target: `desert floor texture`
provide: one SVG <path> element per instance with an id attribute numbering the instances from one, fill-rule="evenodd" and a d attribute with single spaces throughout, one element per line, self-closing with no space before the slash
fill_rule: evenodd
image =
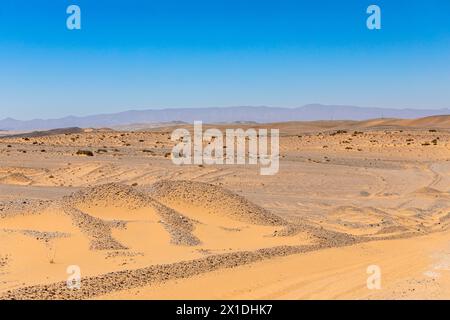
<path id="1" fill-rule="evenodd" d="M 256 165 L 174 165 L 168 155 L 172 150 L 171 132 L 178 126 L 191 127 L 183 124 L 143 129 L 70 129 L 26 134 L 3 132 L 0 138 L 0 299 L 307 299 L 450 299 L 450 115 L 412 120 L 381 119 L 366 121 L 332 121 L 213 125 L 218 128 L 280 128 L 280 172 L 272 176 L 261 176 Z M 82 277 L 80 290 L 67 288 L 67 266 L 79 266 Z M 381 289 L 369 289 L 367 268 L 374 265 L 381 271 Z M 84 154 L 79 150 L 92 152 L 92 156 Z"/>

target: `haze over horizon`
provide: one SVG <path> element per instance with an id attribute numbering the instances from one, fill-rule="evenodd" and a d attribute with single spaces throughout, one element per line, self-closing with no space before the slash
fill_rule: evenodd
<path id="1" fill-rule="evenodd" d="M 327 108 L 331 109 L 336 108 L 349 109 L 358 109 L 362 112 L 372 110 L 386 110 L 388 113 L 392 111 L 398 111 L 400 115 L 404 111 L 411 111 L 413 115 L 415 111 L 421 112 L 429 110 L 431 115 L 435 115 L 436 111 L 441 111 L 450 112 L 450 108 L 446 107 L 429 109 L 423 108 L 406 108 L 384 107 L 369 107 L 349 105 L 329 105 L 317 103 L 304 104 L 306 105 L 292 107 L 263 105 L 259 106 L 246 106 L 244 105 L 228 106 L 191 107 L 176 107 L 144 108 L 132 108 L 120 110 L 116 112 L 101 112 L 103 113 L 88 112 L 85 114 L 79 114 L 73 113 L 64 115 L 60 117 L 15 118 L 7 115 L 0 114 L 0 121 L 5 120 L 15 120 L 24 122 L 38 120 L 56 120 L 68 118 L 83 118 L 107 116 L 130 113 L 136 112 L 140 113 L 158 111 L 190 110 L 215 109 L 220 110 L 248 108 L 256 110 L 260 108 L 265 108 L 269 110 L 274 110 L 278 109 L 283 110 L 296 110 L 304 108 L 308 108 L 310 110 L 315 107 L 320 108 Z M 379 114 L 381 118 L 384 114 Z M 180 120 L 172 120 L 176 122 Z M 441 114 L 446 115 L 447 113 Z"/>
<path id="2" fill-rule="evenodd" d="M 114 113 L 129 110 L 171 108 L 182 106 L 191 107 L 262 106 L 300 106 L 313 103 L 395 108 L 432 109 L 449 108 L 450 58 L 450 2 L 443 0 L 419 1 L 376 1 L 382 12 L 382 30 L 368 30 L 366 25 L 368 1 L 270 1 L 224 0 L 213 1 L 193 0 L 188 3 L 173 0 L 165 1 L 67 1 L 32 0 L 28 2 L 4 0 L 0 9 L 0 118 L 29 119 L 50 119 L 72 115 L 79 116 Z M 66 29 L 66 9 L 71 3 L 81 7 L 82 30 Z"/>
<path id="3" fill-rule="evenodd" d="M 365 108 L 353 106 L 312 104 L 294 108 L 281 108 L 262 106 L 257 107 L 247 106 L 236 107 L 186 108 L 154 109 L 142 110 L 131 110 L 115 113 L 94 114 L 82 117 L 68 116 L 59 118 L 45 119 L 18 120 L 11 118 L 0 119 L 0 130 L 4 131 L 25 130 L 25 131 L 81 127 L 82 128 L 94 128 L 117 127 L 142 124 L 154 124 L 184 122 L 189 123 L 196 121 L 201 121 L 205 123 L 222 123 L 245 122 L 267 123 L 297 121 L 338 120 L 350 120 L 357 121 L 373 119 L 415 119 L 433 116 L 450 116 L 450 109 L 404 109 L 382 108 Z"/>

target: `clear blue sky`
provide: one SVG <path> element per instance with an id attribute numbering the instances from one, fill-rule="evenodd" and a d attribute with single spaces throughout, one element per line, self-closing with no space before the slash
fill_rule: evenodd
<path id="1" fill-rule="evenodd" d="M 1 0 L 0 5 L 0 118 L 13 117 L 20 119 L 41 118 L 114 112 L 132 109 L 250 105 L 286 106 L 293 107 L 309 103 L 344 104 L 366 106 L 428 108 L 450 107 L 450 0 L 370 0 L 315 0 L 301 1 L 271 0 L 141 0 L 114 1 L 92 0 Z M 382 12 L 382 30 L 371 31 L 366 28 L 366 7 L 371 4 L 380 5 Z M 80 5 L 82 13 L 82 30 L 69 31 L 66 27 L 66 7 L 71 4 Z"/>

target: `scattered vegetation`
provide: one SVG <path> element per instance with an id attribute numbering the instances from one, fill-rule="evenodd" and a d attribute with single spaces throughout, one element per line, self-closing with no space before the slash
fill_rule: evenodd
<path id="1" fill-rule="evenodd" d="M 93 152 L 89 150 L 79 150 L 75 153 L 78 155 L 93 156 L 94 156 Z"/>
<path id="2" fill-rule="evenodd" d="M 330 136 L 334 136 L 340 134 L 345 134 L 348 132 L 345 130 L 337 130 L 337 131 L 330 134 Z"/>

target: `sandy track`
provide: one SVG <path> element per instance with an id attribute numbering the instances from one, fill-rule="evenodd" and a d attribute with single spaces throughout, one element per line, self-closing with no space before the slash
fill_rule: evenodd
<path id="1" fill-rule="evenodd" d="M 129 298 L 222 299 L 292 299 L 383 298 L 390 297 L 399 289 L 398 284 L 403 285 L 403 297 L 410 295 L 421 297 L 429 288 L 423 285 L 440 275 L 426 276 L 426 270 L 431 267 L 433 253 L 449 246 L 448 232 L 410 239 L 375 241 L 351 245 L 345 244 L 327 250 L 319 245 L 266 248 L 254 251 L 237 252 L 165 265 L 156 265 L 144 268 L 104 274 L 99 276 L 83 278 L 81 289 L 68 289 L 65 282 L 26 287 L 6 292 L 0 295 L 0 299 L 52 299 Z M 367 276 L 366 267 L 376 264 L 383 269 L 384 290 L 369 290 L 366 285 Z M 212 287 L 211 291 L 198 291 L 198 283 L 208 283 L 208 287 Z M 409 282 L 404 281 L 414 274 L 416 286 L 412 289 Z M 445 268 L 445 281 L 450 280 L 450 268 Z M 180 282 L 175 279 L 186 279 Z M 234 279 L 240 279 L 237 283 Z"/>
<path id="2" fill-rule="evenodd" d="M 298 246 L 296 247 L 279 247 L 263 249 L 251 252 L 238 252 L 227 254 L 211 256 L 206 258 L 166 265 L 157 265 L 139 269 L 108 273 L 99 276 L 83 278 L 81 288 L 78 290 L 69 289 L 65 281 L 48 285 L 32 286 L 9 291 L 0 295 L 0 299 L 84 299 L 125 289 L 140 287 L 144 285 L 166 281 L 172 279 L 185 278 L 223 268 L 230 268 L 255 262 L 275 257 L 307 252 L 313 250 L 317 250 L 319 246 Z"/>
<path id="3" fill-rule="evenodd" d="M 450 246 L 447 232 L 409 239 L 377 241 L 336 248 L 325 249 L 317 251 L 265 260 L 234 268 L 206 273 L 181 280 L 173 280 L 132 289 L 123 290 L 99 296 L 98 299 L 407 299 L 440 299 L 448 297 L 450 293 L 450 268 L 448 263 L 450 256 Z M 380 266 L 381 273 L 381 289 L 368 289 L 367 284 L 368 275 L 367 268 L 372 265 Z M 443 266 L 443 261 L 448 262 Z"/>

